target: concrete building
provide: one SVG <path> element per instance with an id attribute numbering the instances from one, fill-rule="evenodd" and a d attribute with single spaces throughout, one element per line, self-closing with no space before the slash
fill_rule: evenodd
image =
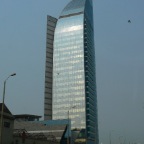
<path id="1" fill-rule="evenodd" d="M 11 144 L 13 141 L 13 134 L 14 122 L 14 118 L 12 114 L 9 109 L 8 109 L 6 105 L 4 105 L 3 121 L 2 130 L 2 144 Z M 0 103 L 0 122 L 1 120 L 1 115 L 2 107 L 2 103 Z M 1 129 L 1 124 L 0 127 Z M 1 132 L 0 134 L 1 136 Z"/>
<path id="2" fill-rule="evenodd" d="M 67 144 L 67 143 L 68 136 L 71 137 L 71 130 L 70 132 L 71 124 L 70 126 L 71 122 L 67 120 L 69 119 L 61 120 L 55 120 L 43 121 L 39 121 L 39 118 L 41 118 L 41 116 L 26 114 L 15 115 L 13 116 L 12 114 L 6 106 L 4 105 L 3 121 L 2 136 L 2 144 Z M 1 105 L 0 103 L 0 115 L 1 113 L 2 103 Z M 68 126 L 69 124 L 69 128 L 68 130 Z M 0 119 L 1 121 L 1 116 Z M 1 128 L 1 124 L 0 126 Z"/>
<path id="3" fill-rule="evenodd" d="M 45 68 L 46 66 L 45 75 L 45 101 L 44 108 L 45 112 L 44 116 L 46 120 L 52 120 L 52 85 L 53 69 L 53 47 L 54 33 L 56 25 L 57 19 L 50 16 L 47 16 L 47 32 L 46 49 L 46 63 Z"/>
<path id="4" fill-rule="evenodd" d="M 46 60 L 45 87 L 45 93 L 44 116 L 45 120 L 67 119 L 65 118 L 71 119 L 71 128 L 75 130 L 76 128 L 80 131 L 78 143 L 98 144 L 98 127 L 97 104 L 96 79 L 95 60 L 94 35 L 93 14 L 93 7 L 92 0 L 71 0 L 66 6 L 61 13 L 58 19 L 48 16 L 47 29 L 47 37 Z"/>
<path id="5" fill-rule="evenodd" d="M 66 120 L 61 120 L 37 121 L 19 121 L 15 120 L 14 125 L 14 144 L 23 144 L 21 143 L 30 144 L 63 144 L 67 144 L 67 125 L 68 121 Z"/>

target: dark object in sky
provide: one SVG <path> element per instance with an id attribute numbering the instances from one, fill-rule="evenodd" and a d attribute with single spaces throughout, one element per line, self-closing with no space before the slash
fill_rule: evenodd
<path id="1" fill-rule="evenodd" d="M 131 23 L 131 20 L 128 20 L 128 23 Z"/>

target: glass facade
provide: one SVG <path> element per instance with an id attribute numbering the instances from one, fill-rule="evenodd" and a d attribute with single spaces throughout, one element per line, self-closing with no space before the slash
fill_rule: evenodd
<path id="1" fill-rule="evenodd" d="M 98 144 L 98 129 L 97 106 L 96 79 L 95 66 L 95 55 L 94 40 L 93 17 L 93 13 L 92 0 L 72 0 L 64 9 L 61 14 L 56 24 L 56 27 L 54 32 L 53 51 L 53 67 L 52 74 L 53 72 L 52 79 L 52 119 L 56 120 L 57 119 L 64 119 L 71 118 L 71 128 L 76 131 L 79 130 L 80 132 L 79 137 L 78 135 L 77 143 Z"/>
<path id="2" fill-rule="evenodd" d="M 83 38 L 83 14 L 78 15 L 59 19 L 57 25 L 55 32 L 54 43 L 54 47 L 53 68 L 53 119 L 61 119 L 68 118 L 68 116 L 67 112 L 69 111 L 70 117 L 72 120 L 72 128 L 78 128 L 76 127 L 85 128 L 85 86 L 84 63 L 84 59 Z M 75 105 L 75 108 L 71 108 L 74 107 Z"/>

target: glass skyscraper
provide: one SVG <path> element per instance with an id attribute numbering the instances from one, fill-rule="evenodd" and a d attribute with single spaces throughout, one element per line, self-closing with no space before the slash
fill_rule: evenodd
<path id="1" fill-rule="evenodd" d="M 47 21 L 47 37 L 46 60 L 45 87 L 45 115 L 44 113 L 45 120 L 52 119 L 64 119 L 69 117 L 71 120 L 71 129 L 78 129 L 82 130 L 81 136 L 85 140 L 82 142 L 89 144 L 98 144 L 98 128 L 97 105 L 96 78 L 95 65 L 95 56 L 94 39 L 93 16 L 93 11 L 92 0 L 72 0 L 63 10 L 59 18 L 58 19 L 48 16 Z"/>

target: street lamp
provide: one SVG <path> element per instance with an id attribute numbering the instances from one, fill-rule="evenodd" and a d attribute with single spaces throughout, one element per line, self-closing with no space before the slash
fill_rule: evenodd
<path id="1" fill-rule="evenodd" d="M 125 144 L 126 138 L 125 136 L 119 136 L 119 142 L 120 142 L 120 144 Z M 122 142 L 122 141 L 124 141 Z M 123 140 L 122 140 L 123 139 Z"/>
<path id="2" fill-rule="evenodd" d="M 2 108 L 1 111 L 1 119 L 0 132 L 0 144 L 2 144 L 2 136 L 3 124 L 3 120 L 4 106 L 5 95 L 6 85 L 6 81 L 10 78 L 8 77 L 14 76 L 17 74 L 15 73 L 14 73 L 10 75 L 5 79 L 4 83 L 3 92 Z"/>
<path id="3" fill-rule="evenodd" d="M 67 114 L 68 112 L 68 137 L 67 141 L 68 139 L 68 144 L 70 144 L 69 133 L 69 125 L 70 127 L 69 120 L 69 111 L 74 108 L 76 108 L 76 106 L 73 106 L 69 108 Z"/>
<path id="4" fill-rule="evenodd" d="M 109 134 L 109 138 L 110 144 L 112 144 L 111 135 L 112 132 L 114 132 L 114 130 L 111 130 Z"/>

